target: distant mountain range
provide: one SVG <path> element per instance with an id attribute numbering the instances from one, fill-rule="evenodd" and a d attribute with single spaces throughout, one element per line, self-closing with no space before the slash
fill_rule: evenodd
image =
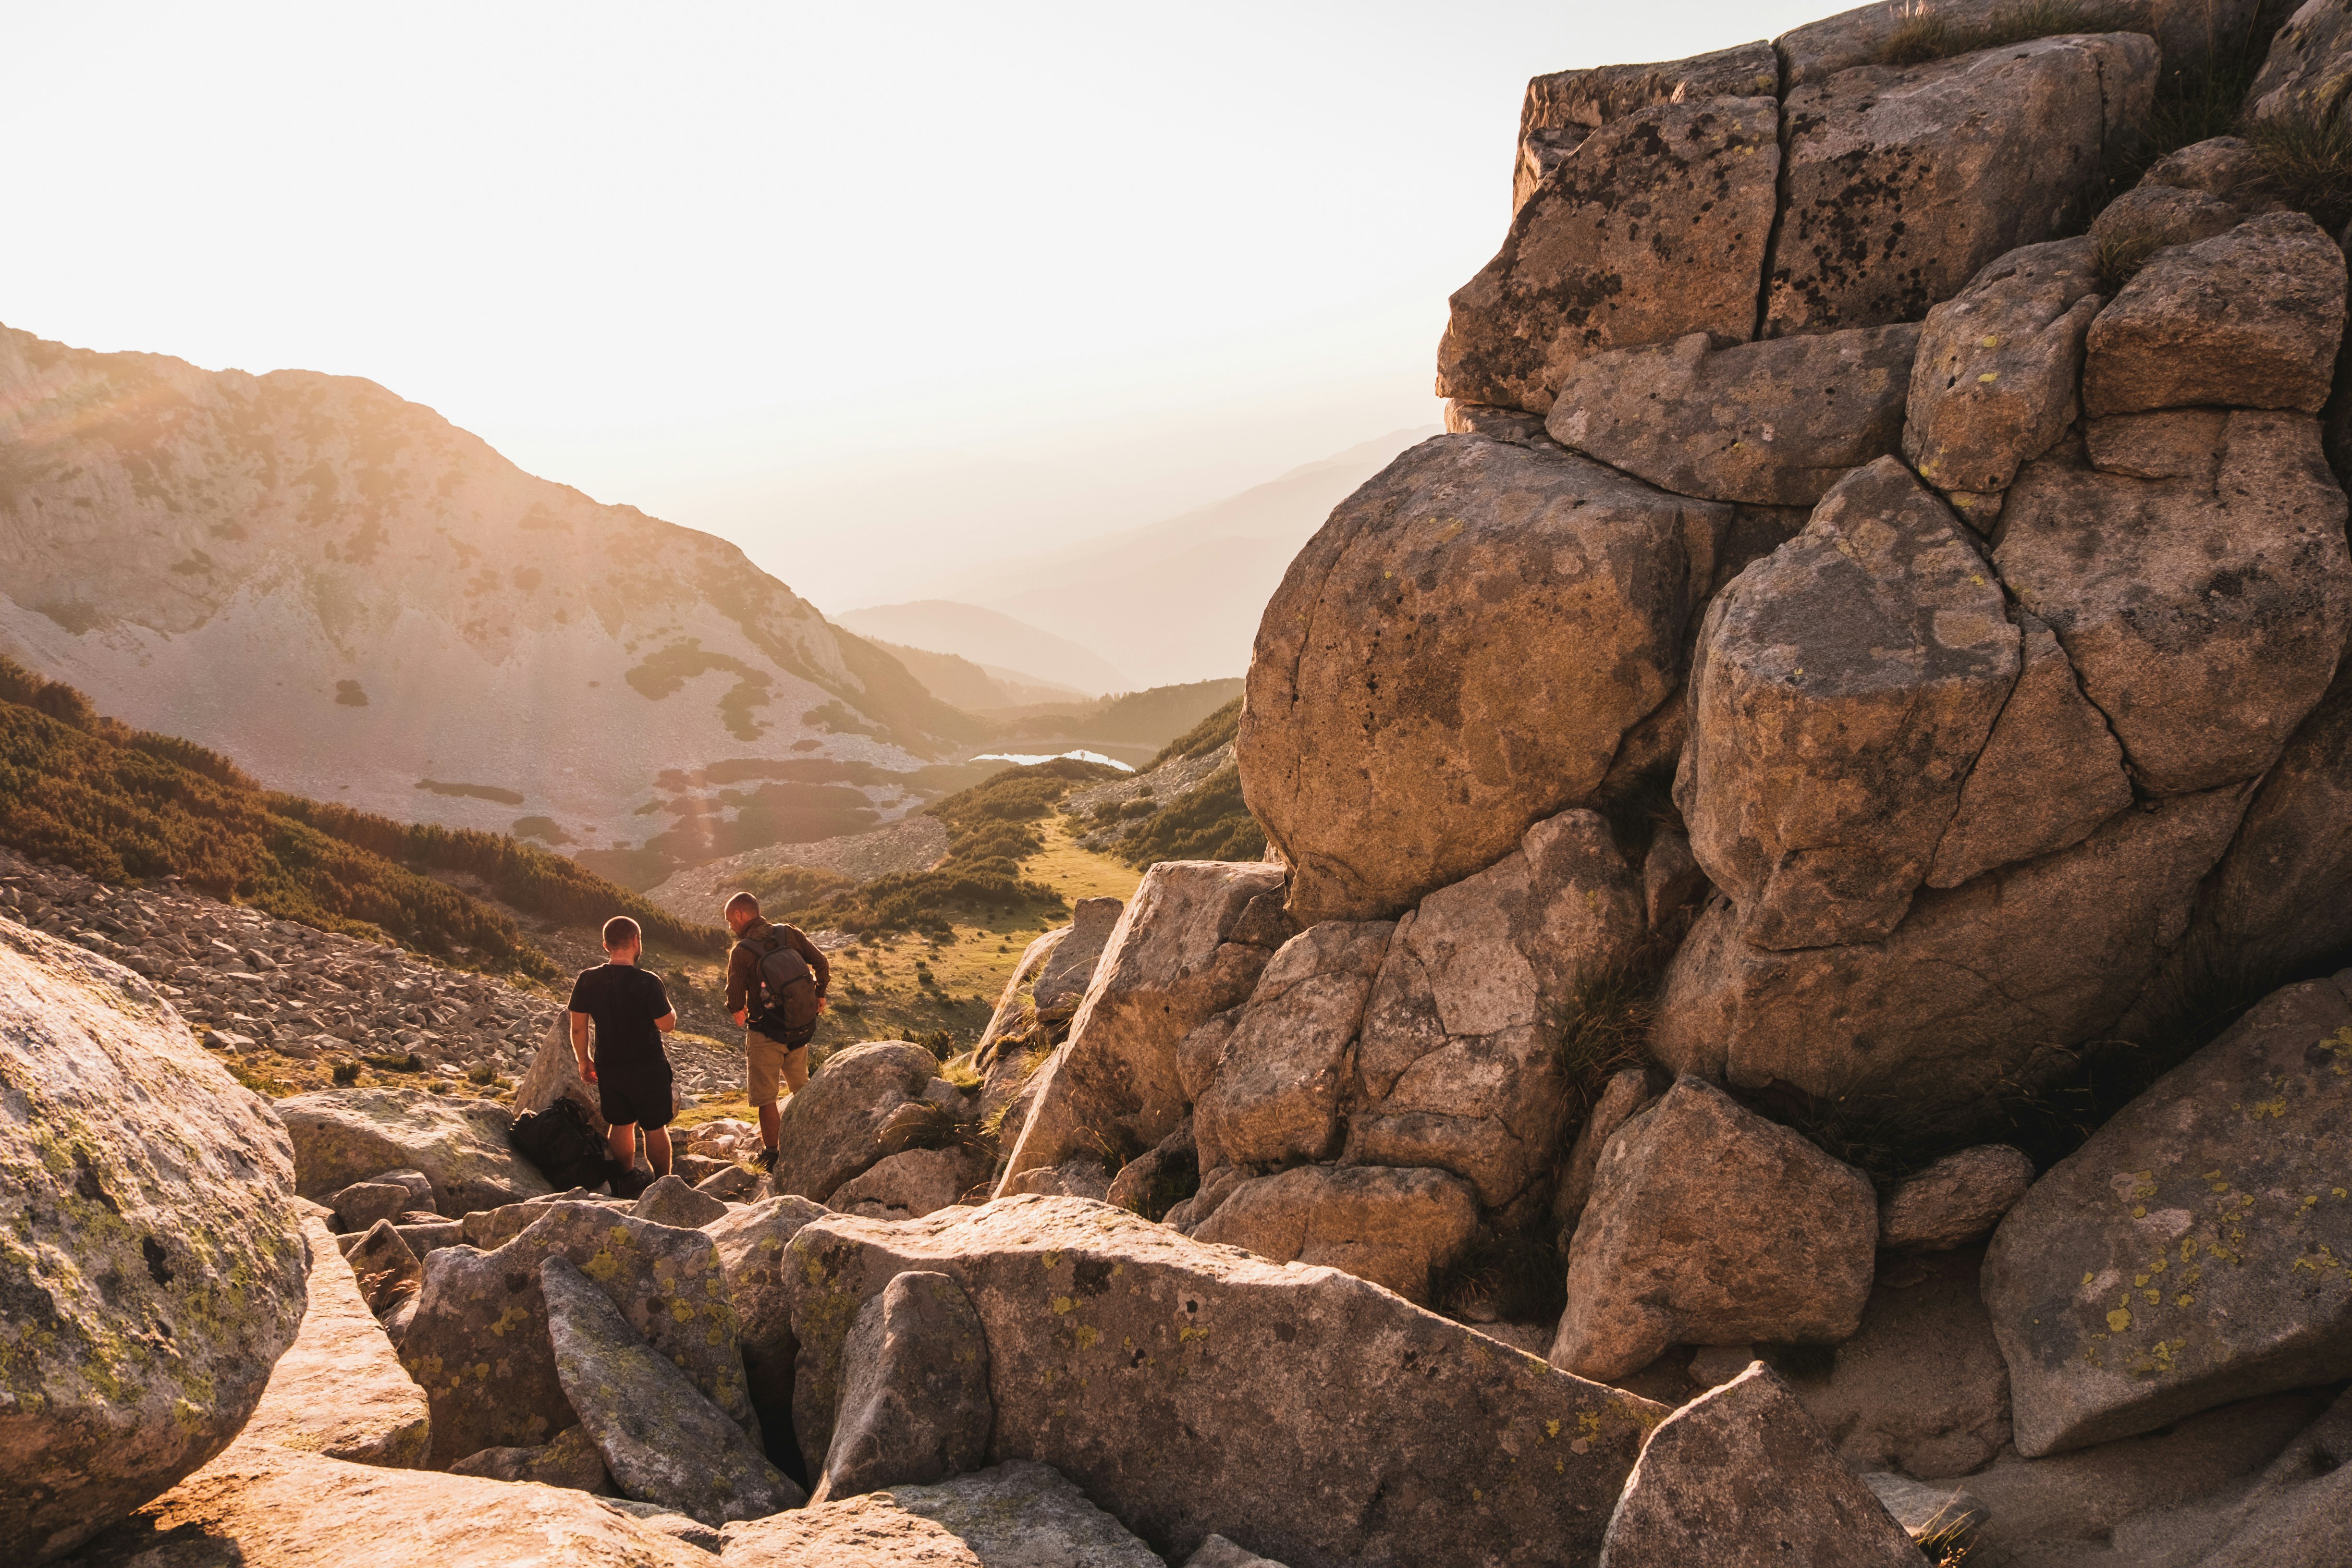
<path id="1" fill-rule="evenodd" d="M 659 841 L 659 860 L 705 858 L 755 793 L 762 833 L 818 837 L 870 825 L 906 805 L 917 769 L 993 738 L 989 725 L 936 699 L 890 655 L 834 625 L 728 542 L 524 473 L 477 437 L 369 381 L 297 371 L 213 373 L 163 355 L 84 352 L 0 327 L 0 650 L 85 691 L 104 712 L 224 752 L 266 785 L 412 820 L 531 834 L 590 859 Z M 681 778 L 736 784 L 733 799 L 676 786 Z"/>
<path id="2" fill-rule="evenodd" d="M 1293 558 L 1336 505 L 1408 447 L 1440 432 L 1433 426 L 1393 431 L 1230 497 L 1170 519 L 1034 557 L 1008 557 L 987 570 L 938 584 L 939 598 L 845 613 L 835 618 L 860 634 L 1025 670 L 1037 677 L 1101 690 L 1128 689 L 1237 676 L 1244 671 L 1263 608 Z M 1107 673 L 1079 660 L 1114 651 L 1118 668 Z M 1076 649 L 1049 663 L 1048 647 Z"/>

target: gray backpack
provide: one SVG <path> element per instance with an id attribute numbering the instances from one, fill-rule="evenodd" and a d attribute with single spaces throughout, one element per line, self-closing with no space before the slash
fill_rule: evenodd
<path id="1" fill-rule="evenodd" d="M 813 1027 L 820 1016 L 819 996 L 813 971 L 800 953 L 787 942 L 781 931 L 772 930 L 747 942 L 758 955 L 755 975 L 763 999 L 754 1010 L 793 1034 Z"/>

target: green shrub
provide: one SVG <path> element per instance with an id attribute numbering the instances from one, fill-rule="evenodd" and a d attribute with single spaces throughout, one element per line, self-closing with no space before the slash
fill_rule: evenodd
<path id="1" fill-rule="evenodd" d="M 1254 860 L 1263 858 L 1267 841 L 1263 828 L 1250 814 L 1243 799 L 1237 768 L 1228 765 L 1175 801 L 1139 821 L 1118 844 L 1118 854 L 1130 864 L 1140 868 L 1169 859 Z"/>

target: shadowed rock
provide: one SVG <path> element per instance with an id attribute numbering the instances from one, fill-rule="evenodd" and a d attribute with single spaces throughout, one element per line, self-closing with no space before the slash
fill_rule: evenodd
<path id="1" fill-rule="evenodd" d="M 1700 1079 L 1684 1079 L 1618 1131 L 1604 1150 L 1568 1257 L 1568 1307 L 1550 1353 L 1551 1364 L 1587 1376 L 1613 1380 L 1639 1371 L 1674 1343 L 1837 1342 L 1854 1332 L 1871 1286 L 1876 1210 L 1868 1180 L 1793 1132 L 1764 1121 Z"/>
<path id="2" fill-rule="evenodd" d="M 2041 1179 L 2002 1222 L 1988 1255 L 1983 1292 L 2012 1376 L 2018 1450 L 2034 1457 L 2143 1432 L 2232 1399 L 2330 1382 L 2352 1371 L 2352 1197 L 2344 1196 L 2343 1131 L 2352 1114 L 2352 972 L 2281 990 L 2124 1110 Z"/>
<path id="3" fill-rule="evenodd" d="M 1966 1136 L 2019 1094 L 2034 1091 L 2071 1068 L 2073 1047 L 2115 1023 L 2185 931 L 2198 884 L 2231 840 L 2248 792 L 2239 785 L 2121 813 L 2072 848 L 1999 868 L 1949 891 L 1924 889 L 1895 932 L 1878 942 L 1781 952 L 1742 942 L 1731 905 L 1711 905 L 1669 966 L 1653 1039 L 1659 1058 L 1675 1068 L 1758 1089 L 1777 1080 L 1904 1126 Z"/>
<path id="4" fill-rule="evenodd" d="M 2041 620 L 2019 611 L 2014 617 L 2021 635 L 2022 669 L 1961 789 L 1958 808 L 1939 839 L 1925 882 L 1930 888 L 1954 888 L 1995 867 L 2038 857 L 2079 842 L 2132 802 L 2120 748 L 2102 714 L 2083 696 L 2074 670 L 2054 634 Z"/>
<path id="5" fill-rule="evenodd" d="M 556 1204 L 526 1231 L 492 1253 L 457 1246 L 431 1254 L 414 1320 L 401 1343 L 402 1361 L 432 1403 L 435 1465 L 444 1466 L 484 1447 L 541 1446 L 577 1418 L 560 1380 L 540 1289 L 540 1266 L 551 1255 L 565 1256 L 607 1294 L 635 1330 L 747 1431 L 757 1432 L 737 1347 L 736 1321 L 712 1239 L 702 1233 L 654 1225 L 589 1205 Z"/>
<path id="6" fill-rule="evenodd" d="M 932 1484 L 982 1467 L 992 1422 L 988 1350 L 982 1323 L 955 1281 L 942 1273 L 911 1271 L 896 1276 L 880 1293 L 866 1300 L 843 1346 L 841 1394 L 821 1480 L 809 1499 L 812 1506 L 895 1486 Z"/>
<path id="7" fill-rule="evenodd" d="M 2022 1196 L 2033 1180 L 2033 1162 L 2018 1148 L 1995 1144 L 1966 1149 L 1946 1156 L 1889 1187 L 1880 1202 L 1878 1244 L 1885 1250 L 1919 1252 L 1947 1250 L 1983 1239 Z"/>
<path id="8" fill-rule="evenodd" d="M 540 1276 L 556 1365 L 566 1396 L 593 1437 L 616 1486 L 627 1497 L 676 1509 L 710 1525 L 766 1515 L 802 1504 L 806 1494 L 766 1460 L 751 1436 L 698 1389 L 691 1379 L 637 1334 L 608 1296 L 569 1259 L 556 1253 L 541 1264 Z"/>
<path id="9" fill-rule="evenodd" d="M 1236 752 L 1247 802 L 1293 869 L 1289 908 L 1302 921 L 1385 918 L 1501 858 L 1534 822 L 1593 797 L 1629 732 L 1668 700 L 1679 684 L 1689 616 L 1709 583 L 1730 508 L 1669 495 L 1573 455 L 1547 455 L 1475 437 L 1440 437 L 1411 449 L 1340 506 L 1292 563 L 1259 626 Z"/>
<path id="10" fill-rule="evenodd" d="M 483 1449 L 448 1467 L 450 1474 L 476 1476 L 509 1482 L 530 1482 L 600 1494 L 610 1493 L 611 1482 L 601 1450 L 584 1426 L 569 1426 L 547 1445 L 532 1447 L 498 1447 Z"/>
<path id="11" fill-rule="evenodd" d="M 637 1199 L 630 1212 L 635 1218 L 681 1228 L 697 1228 L 728 1213 L 726 1202 L 696 1190 L 675 1173 L 656 1179 Z"/>
<path id="12" fill-rule="evenodd" d="M 1352 1166 L 1305 1166 L 1238 1184 L 1191 1233 L 1197 1241 L 1240 1247 L 1273 1261 L 1329 1266 L 1380 1284 L 1415 1302 L 1427 1303 L 1432 1275 L 1461 1257 L 1477 1226 L 1477 1204 L 1467 1184 L 1441 1171 Z"/>
<path id="13" fill-rule="evenodd" d="M 751 1402 L 772 1418 L 788 1414 L 792 1407 L 794 1361 L 798 1346 L 791 1326 L 790 1298 L 782 1277 L 785 1248 L 800 1228 L 831 1212 L 810 1199 L 787 1194 L 731 1210 L 704 1231 L 714 1246 L 728 1298 L 734 1310 L 744 1373 Z"/>
<path id="14" fill-rule="evenodd" d="M 888 1152 L 878 1140 L 884 1125 L 899 1108 L 920 1098 L 924 1086 L 937 1076 L 938 1058 L 925 1047 L 905 1041 L 879 1041 L 855 1046 L 834 1054 L 803 1090 L 790 1096 L 782 1111 L 778 1160 L 762 1187 L 763 1195 L 796 1194 L 824 1202 L 839 1185 L 871 1167 Z"/>

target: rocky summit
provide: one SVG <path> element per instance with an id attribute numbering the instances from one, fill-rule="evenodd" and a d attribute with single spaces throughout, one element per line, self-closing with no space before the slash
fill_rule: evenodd
<path id="1" fill-rule="evenodd" d="M 2340 1568 L 2352 1559 L 2352 372 L 2345 356 L 2352 5 L 1934 3 L 1864 8 L 1682 60 L 1552 71 L 1528 84 L 1496 256 L 1454 295 L 1436 363 L 1447 431 L 1407 449 L 1335 509 L 1264 606 L 1239 717 L 1167 768 L 1065 798 L 1073 838 L 1238 789 L 1265 858 L 1166 861 L 1027 943 L 978 1039 L 846 1040 L 782 1106 L 775 1159 L 751 1117 L 698 1110 L 666 1178 L 550 1153 L 519 1112 L 604 1127 L 549 995 L 157 884 L 118 888 L 26 858 L 0 868 L 0 1558 L 142 1566 L 394 1562 L 1299 1568 L 1961 1563 L 2013 1568 Z M 690 681 L 764 759 L 818 700 L 886 686 L 790 598 L 748 599 L 731 556 L 681 557 L 603 632 L 598 585 L 454 517 L 593 543 L 620 519 L 539 489 L 364 384 L 223 375 L 0 338 L 0 421 L 50 420 L 78 387 L 136 379 L 167 413 L 140 447 L 180 465 L 153 496 L 83 433 L 47 468 L 0 467 L 0 506 L 189 552 L 172 596 L 138 561 L 83 581 L 49 547 L 17 555 L 0 626 L 82 662 L 125 710 L 152 635 L 206 648 L 279 625 L 260 584 L 292 536 L 324 561 L 301 603 L 362 686 L 388 644 L 371 573 L 430 570 L 446 592 L 421 664 L 509 637 L 459 613 L 468 593 L 535 606 L 519 631 L 660 703 Z M 356 489 L 301 466 L 359 427 L 406 432 Z M 732 1093 L 739 1060 L 680 1041 L 681 1090 Z M 919 746 L 906 713 L 819 762 Z M 512 761 L 461 725 L 440 752 Z M 603 780 L 608 814 L 644 779 Z"/>

